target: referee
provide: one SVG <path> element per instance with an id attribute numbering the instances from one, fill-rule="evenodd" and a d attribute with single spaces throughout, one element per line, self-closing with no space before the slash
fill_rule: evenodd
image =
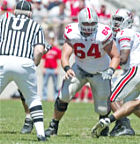
<path id="1" fill-rule="evenodd" d="M 45 50 L 45 47 L 44 34 L 40 25 L 36 22 L 30 18 L 32 14 L 32 10 L 31 5 L 29 2 L 23 0 L 19 2 L 18 2 L 16 6 L 15 13 L 15 17 L 10 17 L 2 19 L 1 23 L 0 24 L 0 95 L 4 89 L 11 81 L 15 81 L 15 82 L 25 98 L 30 111 L 30 114 L 33 120 L 36 129 L 38 141 L 44 141 L 46 140 L 44 132 L 43 113 L 42 108 L 42 104 L 40 98 L 37 94 L 37 84 L 36 67 L 40 62 L 42 56 Z"/>

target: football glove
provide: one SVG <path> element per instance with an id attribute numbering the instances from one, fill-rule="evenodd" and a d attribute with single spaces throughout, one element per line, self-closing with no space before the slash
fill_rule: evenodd
<path id="1" fill-rule="evenodd" d="M 47 53 L 52 47 L 52 45 L 51 45 L 47 42 L 45 40 L 45 52 Z"/>
<path id="2" fill-rule="evenodd" d="M 114 74 L 115 71 L 116 70 L 110 67 L 109 68 L 102 72 L 101 73 L 103 80 L 109 79 L 110 80 L 111 79 L 113 74 Z"/>

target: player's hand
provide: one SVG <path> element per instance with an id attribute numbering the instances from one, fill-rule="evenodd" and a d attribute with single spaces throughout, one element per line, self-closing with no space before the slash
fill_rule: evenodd
<path id="1" fill-rule="evenodd" d="M 75 77 L 75 72 L 71 69 L 67 70 L 67 71 L 65 75 L 65 79 L 69 79 L 70 78 Z"/>
<path id="2" fill-rule="evenodd" d="M 48 51 L 52 49 L 52 45 L 51 45 L 45 41 L 45 47 L 43 53 L 44 54 L 46 54 Z"/>
<path id="3" fill-rule="evenodd" d="M 101 73 L 103 80 L 109 79 L 109 81 L 112 77 L 112 75 L 113 75 L 115 70 L 113 68 L 109 68 L 104 71 L 102 72 Z"/>

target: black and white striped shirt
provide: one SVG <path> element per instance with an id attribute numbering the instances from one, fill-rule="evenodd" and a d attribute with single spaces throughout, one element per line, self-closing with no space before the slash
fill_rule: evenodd
<path id="1" fill-rule="evenodd" d="M 20 57 L 31 58 L 31 59 L 33 58 L 34 46 L 38 44 L 45 45 L 45 40 L 43 31 L 41 27 L 38 23 L 24 15 L 17 15 L 19 16 L 5 18 L 1 21 L 0 26 L 0 36 L 1 34 L 0 43 L 0 55 L 11 55 Z"/>

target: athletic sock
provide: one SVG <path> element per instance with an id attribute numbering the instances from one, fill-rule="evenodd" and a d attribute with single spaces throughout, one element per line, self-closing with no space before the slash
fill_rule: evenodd
<path id="1" fill-rule="evenodd" d="M 117 120 L 116 119 L 114 116 L 115 115 L 110 115 L 109 118 L 111 123 Z"/>
<path id="2" fill-rule="evenodd" d="M 43 115 L 42 105 L 37 105 L 30 108 L 30 113 L 34 123 L 34 125 L 37 133 L 37 137 L 39 135 L 45 136 L 44 130 Z"/>

